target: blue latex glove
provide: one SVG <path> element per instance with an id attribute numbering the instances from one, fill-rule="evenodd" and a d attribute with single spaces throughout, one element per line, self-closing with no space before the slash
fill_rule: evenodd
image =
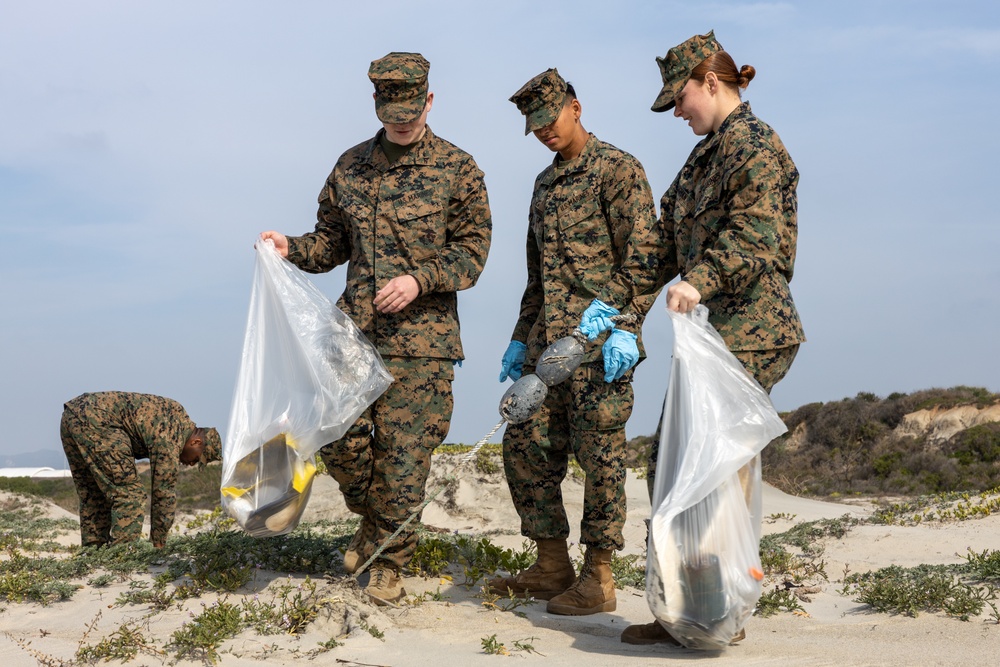
<path id="1" fill-rule="evenodd" d="M 516 381 L 521 377 L 523 370 L 523 364 L 525 360 L 526 346 L 524 343 L 517 341 L 511 341 L 502 358 L 502 368 L 499 378 L 499 382 L 503 382 L 509 377 Z"/>
<path id="2" fill-rule="evenodd" d="M 595 340 L 601 332 L 609 329 L 613 329 L 615 325 L 609 318 L 615 315 L 619 315 L 619 311 L 613 307 L 606 304 L 598 299 L 594 299 L 583 314 L 579 328 L 587 337 L 591 341 Z"/>
<path id="3" fill-rule="evenodd" d="M 614 329 L 601 349 L 604 358 L 605 376 L 605 382 L 612 382 L 620 378 L 639 361 L 639 353 L 637 345 L 637 335 L 633 333 L 619 329 Z"/>

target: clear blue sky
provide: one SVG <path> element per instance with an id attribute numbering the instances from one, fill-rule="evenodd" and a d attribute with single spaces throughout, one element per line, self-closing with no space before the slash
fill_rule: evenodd
<path id="1" fill-rule="evenodd" d="M 995 219 L 1000 89 L 1000 10 L 995 2 L 846 0 L 842 2 L 443 2 L 65 2 L 0 0 L 0 226 L 5 246 L 0 259 L 0 419 L 4 426 L 0 455 L 59 447 L 58 426 L 63 402 L 85 391 L 116 389 L 161 394 L 179 400 L 198 423 L 226 428 L 245 326 L 257 233 L 272 228 L 294 235 L 313 229 L 318 191 L 339 154 L 378 130 L 366 72 L 370 61 L 394 50 L 422 52 L 430 61 L 435 103 L 428 122 L 436 132 L 470 152 L 485 172 L 494 216 L 494 244 L 480 284 L 459 296 L 467 361 L 457 373 L 451 442 L 475 442 L 497 421 L 499 362 L 514 323 L 525 278 L 523 244 L 532 180 L 552 156 L 523 130 L 523 118 L 507 99 L 527 78 L 555 66 L 579 92 L 586 129 L 636 156 L 644 164 L 657 201 L 697 140 L 681 120 L 648 111 L 660 85 L 655 57 L 692 35 L 712 29 L 737 62 L 758 69 L 744 99 L 779 132 L 801 171 L 799 255 L 792 287 L 809 339 L 773 398 L 779 410 L 871 392 L 878 394 L 966 384 L 1000 390 L 1000 227 Z M 637 407 L 628 425 L 629 437 L 653 432 L 666 384 L 672 340 L 662 295 L 643 328 L 650 358 L 636 372 Z M 333 299 L 344 287 L 342 269 L 315 279 Z"/>

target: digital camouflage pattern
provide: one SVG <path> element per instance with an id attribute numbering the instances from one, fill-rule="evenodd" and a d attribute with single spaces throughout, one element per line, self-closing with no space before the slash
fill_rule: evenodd
<path id="1" fill-rule="evenodd" d="M 319 195 L 318 221 L 314 232 L 290 238 L 288 259 L 307 272 L 320 273 L 348 262 L 346 287 L 336 305 L 352 319 L 383 356 L 422 357 L 452 360 L 463 359 L 456 292 L 473 286 L 481 274 L 489 252 L 492 223 L 483 175 L 470 155 L 434 134 L 428 126 L 423 139 L 391 166 L 378 142 L 383 130 L 376 137 L 347 151 L 338 161 Z M 408 273 L 419 282 L 421 294 L 400 313 L 378 313 L 372 305 L 376 292 L 391 279 Z"/>
<path id="2" fill-rule="evenodd" d="M 581 543 L 596 548 L 621 550 L 624 545 L 622 531 L 626 516 L 626 443 L 624 427 L 633 409 L 632 371 L 628 372 L 620 381 L 605 383 L 603 362 L 598 361 L 578 368 L 570 378 L 549 388 L 545 402 L 537 414 L 524 423 L 507 425 L 503 440 L 504 469 L 513 501 L 521 520 L 521 534 L 534 540 L 568 538 L 569 526 L 561 492 L 561 484 L 566 475 L 569 457 L 574 455 L 585 474 L 584 505 L 581 526 Z"/>
<path id="3" fill-rule="evenodd" d="M 376 116 L 383 122 L 393 124 L 403 124 L 413 121 L 421 115 L 426 104 L 428 85 L 429 62 L 418 53 L 393 52 L 372 62 L 368 74 L 375 88 Z"/>
<path id="4" fill-rule="evenodd" d="M 434 134 L 428 126 L 421 140 L 391 165 L 379 141 L 384 132 L 342 154 L 319 196 L 318 221 L 314 232 L 289 240 L 289 260 L 308 272 L 323 272 L 348 262 L 346 287 L 337 304 L 376 346 L 395 381 L 363 414 L 344 438 L 321 449 L 321 458 L 338 481 L 349 508 L 376 524 L 374 542 L 379 545 L 422 501 L 432 453 L 448 433 L 452 411 L 453 361 L 463 359 L 456 291 L 474 286 L 485 264 L 490 246 L 492 223 L 483 175 L 470 155 Z M 376 292 L 394 277 L 411 274 L 420 286 L 420 295 L 399 313 L 377 313 L 373 303 Z M 381 559 L 402 568 L 411 558 L 417 540 L 412 530 L 402 533 L 385 551 Z"/>
<path id="5" fill-rule="evenodd" d="M 80 499 L 81 542 L 83 546 L 120 543 L 140 539 L 144 515 L 145 493 L 135 466 L 136 459 L 149 459 L 151 480 L 151 541 L 155 544 L 164 543 L 174 520 L 176 501 L 175 491 L 181 449 L 196 426 L 179 403 L 170 399 L 146 394 L 113 391 L 83 394 L 65 404 L 60 427 L 62 443 Z"/>
<path id="6" fill-rule="evenodd" d="M 433 450 L 442 443 L 448 432 L 453 408 L 452 387 L 454 371 L 452 362 L 434 360 L 388 357 L 383 360 L 388 370 L 396 380 L 365 412 L 342 439 L 322 448 L 319 453 L 328 470 L 338 482 L 348 508 L 376 527 L 366 536 L 370 545 L 381 545 L 423 501 Z M 417 545 L 417 536 L 413 530 L 405 530 L 390 543 L 380 557 L 398 568 L 406 567 Z M 370 546 L 364 549 L 366 560 L 372 550 Z"/>
<path id="7" fill-rule="evenodd" d="M 743 103 L 727 117 L 718 130 L 700 141 L 661 200 L 660 233 L 662 240 L 664 269 L 650 290 L 656 291 L 679 274 L 701 294 L 701 302 L 709 309 L 709 319 L 731 350 L 773 350 L 805 342 L 804 332 L 789 287 L 793 274 L 797 240 L 797 169 L 776 132 L 752 113 L 749 103 Z"/>
<path id="8" fill-rule="evenodd" d="M 555 68 L 551 68 L 533 78 L 509 98 L 517 107 L 526 118 L 525 135 L 552 124 L 558 117 L 565 102 L 567 88 L 567 84 Z"/>
<path id="9" fill-rule="evenodd" d="M 526 249 L 528 277 L 512 339 L 526 343 L 526 361 L 533 366 L 542 352 L 549 344 L 572 333 L 579 325 L 583 312 L 595 297 L 625 313 L 636 313 L 639 321 L 624 328 L 640 332 L 643 319 L 655 300 L 655 293 L 633 298 L 633 284 L 656 274 L 662 252 L 658 247 L 655 211 L 651 191 L 642 166 L 634 157 L 598 139 L 591 134 L 580 155 L 572 161 L 561 162 L 558 156 L 536 179 L 530 209 Z M 601 347 L 608 334 L 604 333 L 597 343 L 586 347 L 584 362 L 601 358 Z M 641 336 L 637 343 L 642 354 Z"/>
<path id="10" fill-rule="evenodd" d="M 663 112 L 671 109 L 675 106 L 674 99 L 684 87 L 691 76 L 693 70 L 706 59 L 713 54 L 723 50 L 721 46 L 714 37 L 714 30 L 705 35 L 697 35 L 677 46 L 670 49 L 665 57 L 657 57 L 656 61 L 659 67 L 663 84 L 661 91 L 651 108 L 655 112 Z"/>
<path id="11" fill-rule="evenodd" d="M 661 226 L 665 267 L 653 288 L 658 289 L 679 274 L 701 294 L 701 301 L 709 310 L 709 319 L 734 355 L 768 393 L 786 375 L 805 337 L 789 288 L 793 273 L 797 241 L 797 170 L 776 132 L 752 114 L 749 103 L 742 103 L 725 119 L 719 129 L 700 140 L 661 201 Z M 752 497 L 753 482 L 760 479 L 760 454 L 738 471 L 751 516 L 760 516 L 759 497 Z M 662 430 L 658 424 L 648 461 L 647 486 L 651 499 Z"/>
<path id="12" fill-rule="evenodd" d="M 656 265 L 655 211 L 651 192 L 642 167 L 634 157 L 590 135 L 579 157 L 563 163 L 558 156 L 536 179 L 530 209 L 526 251 L 528 278 L 512 339 L 527 343 L 525 373 L 530 373 L 542 351 L 549 345 L 577 329 L 583 312 L 596 297 L 624 313 L 635 313 L 639 320 L 629 327 L 638 332 L 656 294 L 633 298 L 632 285 L 639 275 L 648 275 Z M 570 378 L 550 388 L 541 409 L 526 422 L 507 426 L 503 440 L 504 463 L 510 491 L 522 522 L 521 533 L 535 540 L 568 536 L 568 527 L 560 489 L 572 453 L 586 473 L 581 542 L 595 548 L 618 549 L 623 547 L 621 531 L 625 515 L 625 424 L 633 408 L 632 370 L 613 383 L 605 383 L 601 346 L 607 335 L 586 347 L 583 363 Z"/>
<path id="13" fill-rule="evenodd" d="M 222 455 L 222 448 L 221 437 L 216 428 L 207 428 L 204 433 L 202 454 L 200 458 L 200 463 L 204 464 L 210 462 L 217 461 L 221 461 Z"/>

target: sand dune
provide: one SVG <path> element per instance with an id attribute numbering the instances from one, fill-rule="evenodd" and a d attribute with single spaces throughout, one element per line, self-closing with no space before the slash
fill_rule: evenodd
<path id="1" fill-rule="evenodd" d="M 843 539 L 825 541 L 825 568 L 830 580 L 802 604 L 806 612 L 749 619 L 746 640 L 717 654 L 658 646 L 630 646 L 619 642 L 620 631 L 630 623 L 652 620 L 642 590 L 620 590 L 616 612 L 585 617 L 563 617 L 545 613 L 544 603 L 521 607 L 514 613 L 487 609 L 470 591 L 446 579 L 406 578 L 408 593 L 433 593 L 444 599 L 396 609 L 374 608 L 364 599 L 355 581 L 342 576 L 321 582 L 325 594 L 340 603 L 300 636 L 258 636 L 249 631 L 226 643 L 219 664 L 224 666 L 303 663 L 398 666 L 492 664 L 505 660 L 548 665 L 657 665 L 667 661 L 710 660 L 713 665 L 839 665 L 996 665 L 1000 659 L 1000 628 L 986 616 L 963 622 L 942 614 L 923 613 L 916 618 L 875 613 L 838 593 L 844 571 L 859 572 L 887 566 L 962 562 L 966 549 L 1000 549 L 1000 517 L 971 521 L 903 527 L 864 525 L 853 527 Z M 32 653 L 64 660 L 72 658 L 88 623 L 100 614 L 95 633 L 110 633 L 125 620 L 135 621 L 146 611 L 141 608 L 118 608 L 110 604 L 127 583 L 100 589 L 84 587 L 69 601 L 48 606 L 4 603 L 0 607 L 0 660 L 5 667 L 42 664 Z M 517 534 L 518 522 L 502 478 L 461 470 L 457 481 L 424 511 L 424 523 L 454 532 L 492 531 L 493 542 L 518 548 L 524 539 Z M 850 515 L 863 518 L 872 508 L 864 503 L 831 503 L 793 497 L 769 487 L 764 494 L 765 533 L 784 531 L 799 522 Z M 649 504 L 644 481 L 631 475 L 628 482 L 629 519 L 626 529 L 626 553 L 643 553 Z M 331 479 L 318 478 L 304 520 L 347 518 L 348 514 Z M 211 597 L 186 601 L 186 608 L 167 611 L 150 622 L 149 633 L 161 643 L 202 603 L 211 604 Z M 577 524 L 582 510 L 582 484 L 570 478 L 563 486 L 572 523 Z M 514 653 L 509 657 L 485 654 L 481 641 L 493 636 Z M 333 635 L 342 637 L 343 645 L 310 660 L 309 651 Z M 429 487 L 432 492 L 454 468 L 439 457 Z M 133 664 L 157 664 L 163 659 L 142 655 Z M 385 636 L 376 638 L 363 628 L 377 627 Z M 285 581 L 285 573 L 274 573 L 275 582 Z M 570 539 L 578 541 L 577 528 Z"/>

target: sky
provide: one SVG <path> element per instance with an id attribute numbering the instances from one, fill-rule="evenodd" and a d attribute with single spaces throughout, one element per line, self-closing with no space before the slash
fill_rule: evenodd
<path id="1" fill-rule="evenodd" d="M 526 280 L 524 240 L 532 182 L 552 156 L 533 136 L 523 136 L 523 117 L 507 99 L 530 77 L 553 66 L 578 90 L 586 129 L 640 159 L 658 202 L 697 140 L 683 120 L 649 111 L 661 84 L 655 59 L 680 42 L 711 29 L 738 64 L 752 64 L 758 73 L 743 97 L 780 135 L 800 171 L 798 256 L 791 288 L 809 340 L 771 398 L 779 411 L 856 396 L 966 385 L 1000 391 L 1000 236 L 995 199 L 1000 136 L 994 115 L 1000 106 L 1000 5 L 990 1 L 865 0 L 778 2 L 573 1 L 435 2 L 92 1 L 0 0 L 0 285 L 0 455 L 58 449 L 62 403 L 84 392 L 122 389 L 178 399 L 198 425 L 227 427 L 247 318 L 257 233 L 272 228 L 294 236 L 313 229 L 318 191 L 339 155 L 378 131 L 367 73 L 369 63 L 391 51 L 419 51 L 431 62 L 432 130 L 472 154 L 485 174 L 493 216 L 493 244 L 482 279 L 459 297 L 466 362 L 456 370 L 454 416 L 447 442 L 475 443 L 496 423 L 503 386 L 496 381 Z M 656 427 L 669 373 L 672 335 L 662 293 L 642 329 L 649 357 L 637 368 L 628 437 L 651 434 Z M 333 301 L 342 292 L 345 274 L 343 268 L 312 278 Z"/>

